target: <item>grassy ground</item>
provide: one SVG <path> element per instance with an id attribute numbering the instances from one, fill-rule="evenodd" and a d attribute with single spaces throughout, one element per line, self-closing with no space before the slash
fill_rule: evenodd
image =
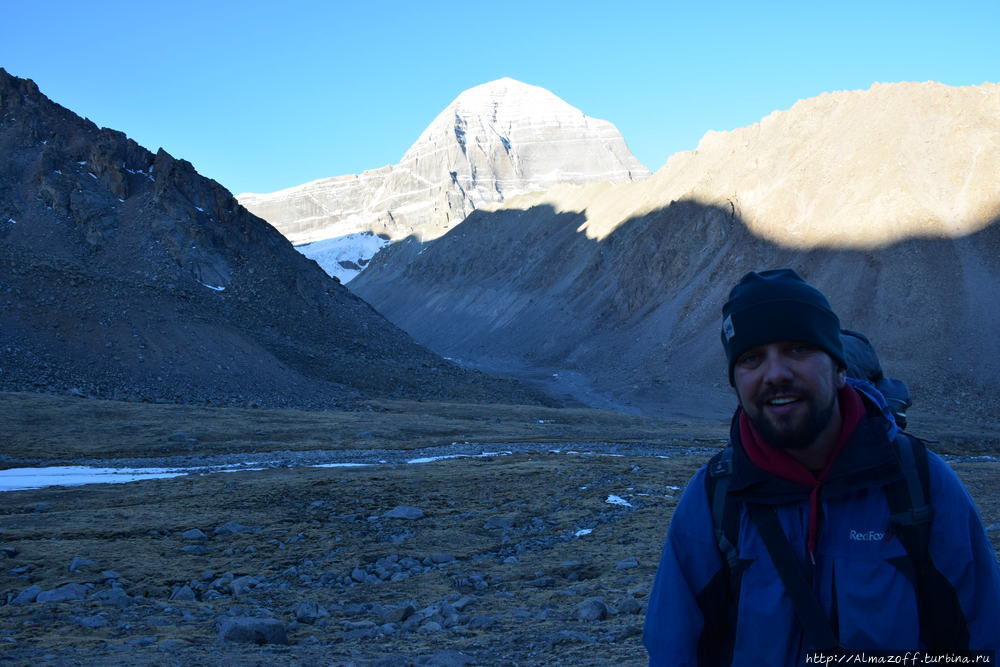
<path id="1" fill-rule="evenodd" d="M 38 459 L 144 457 L 197 453 L 210 454 L 297 450 L 374 448 L 410 449 L 461 441 L 502 442 L 572 442 L 601 440 L 660 443 L 697 438 L 718 443 L 727 431 L 723 424 L 696 425 L 671 423 L 605 411 L 508 405 L 475 405 L 409 401 L 368 401 L 362 410 L 352 412 L 214 408 L 164 404 L 131 403 L 23 393 L 0 393 L 0 455 Z"/>
<path id="2" fill-rule="evenodd" d="M 426 465 L 281 469 L 152 480 L 128 484 L 38 489 L 0 494 L 0 598 L 35 585 L 46 591 L 71 582 L 93 586 L 85 600 L 0 606 L 0 651 L 14 664 L 345 664 L 409 664 L 447 650 L 470 656 L 475 664 L 641 665 L 646 661 L 640 638 L 642 610 L 657 565 L 662 538 L 682 487 L 705 457 L 670 458 L 524 454 L 492 459 L 456 459 Z M 696 426 L 665 423 L 597 411 L 563 411 L 521 407 L 375 402 L 358 414 L 196 408 L 1 394 L 2 454 L 38 458 L 188 454 L 191 444 L 172 437 L 179 432 L 198 439 L 196 449 L 216 453 L 362 446 L 408 448 L 462 440 L 627 440 L 700 445 L 720 438 L 725 425 Z M 220 619 L 239 615 L 275 617 L 288 629 L 289 646 L 231 644 L 218 641 Z M 1000 462 L 974 461 L 953 466 L 979 504 L 988 527 L 1000 524 Z M 428 626 L 378 635 L 388 613 L 410 603 L 416 611 L 458 604 L 468 601 L 449 627 Z M 398 580 L 354 581 L 352 572 L 372 573 L 386 557 L 430 563 Z M 313 600 L 329 614 L 313 622 L 298 621 L 293 606 Z M 92 593 L 110 590 L 114 580 L 130 598 L 121 608 L 92 598 Z M 610 609 L 605 619 L 580 618 L 580 604 L 597 597 Z M 386 519 L 385 513 L 400 505 L 420 508 L 422 519 Z M 236 534 L 215 534 L 215 528 L 234 521 L 253 530 Z M 226 573 L 255 581 L 240 592 L 224 581 Z M 190 586 L 195 600 L 169 600 L 182 586 Z M 207 535 L 203 540 L 184 539 L 183 532 L 197 528 Z M 77 556 L 94 562 L 71 573 L 69 566 Z M 612 494 L 629 502 L 631 507 L 606 502 Z M 995 548 L 1000 549 L 1000 530 L 989 531 Z"/>

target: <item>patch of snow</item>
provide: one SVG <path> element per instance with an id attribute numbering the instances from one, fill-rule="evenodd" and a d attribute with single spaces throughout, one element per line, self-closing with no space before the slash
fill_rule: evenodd
<path id="1" fill-rule="evenodd" d="M 124 199 L 120 198 L 118 198 L 118 200 L 119 202 L 124 203 L 125 201 Z"/>
<path id="2" fill-rule="evenodd" d="M 198 210 L 200 212 L 204 212 L 204 209 L 200 207 L 196 206 L 195 205 L 196 210 Z"/>
<path id="3" fill-rule="evenodd" d="M 88 172 L 89 175 L 96 180 L 99 178 L 94 174 L 95 173 L 90 172 Z"/>
<path id="4" fill-rule="evenodd" d="M 225 290 L 225 286 L 215 286 L 203 283 L 199 283 L 206 287 L 215 291 L 223 291 Z"/>
<path id="5" fill-rule="evenodd" d="M 512 455 L 513 451 L 504 451 L 502 452 L 484 452 L 480 454 L 472 455 L 459 454 L 453 455 L 447 455 L 435 457 L 427 457 L 408 460 L 407 463 L 414 464 L 418 464 L 429 463 L 442 460 L 458 458 L 485 458 Z"/>
<path id="6" fill-rule="evenodd" d="M 77 164 L 82 166 L 86 166 L 88 164 L 87 161 L 78 161 Z"/>
<path id="7" fill-rule="evenodd" d="M 7 223 L 14 224 L 16 224 L 16 220 L 15 220 L 12 218 L 8 218 Z"/>
<path id="8" fill-rule="evenodd" d="M 296 250 L 308 258 L 316 261 L 327 274 L 338 279 L 342 284 L 346 284 L 360 273 L 374 255 L 391 242 L 371 233 L 354 233 L 296 246 Z M 360 268 L 355 269 L 343 266 L 341 262 L 354 264 Z"/>
<path id="9" fill-rule="evenodd" d="M 633 505 L 626 500 L 616 495 L 611 494 L 613 495 L 609 495 L 605 502 L 610 504 L 628 507 L 633 507 Z"/>
<path id="10" fill-rule="evenodd" d="M 186 475 L 187 471 L 170 470 L 161 468 L 133 469 L 96 468 L 83 466 L 56 466 L 39 468 L 14 468 L 0 471 L 0 492 L 7 491 L 41 488 L 51 486 L 73 486 L 97 483 L 124 483 L 145 479 L 168 478 Z"/>
<path id="11" fill-rule="evenodd" d="M 331 463 L 327 464 L 315 464 L 308 467 L 321 468 L 349 467 L 364 467 L 372 464 L 356 463 Z M 379 462 L 384 464 L 384 461 Z"/>
<path id="12" fill-rule="evenodd" d="M 677 491 L 680 490 L 681 487 L 677 486 L 668 485 L 665 487 L 669 490 Z"/>
<path id="13" fill-rule="evenodd" d="M 54 170 L 54 172 L 53 173 L 58 175 L 62 175 L 62 174 L 61 170 Z"/>
<path id="14" fill-rule="evenodd" d="M 594 531 L 591 529 L 580 529 L 575 532 L 574 534 L 577 538 L 578 537 L 591 534 Z"/>

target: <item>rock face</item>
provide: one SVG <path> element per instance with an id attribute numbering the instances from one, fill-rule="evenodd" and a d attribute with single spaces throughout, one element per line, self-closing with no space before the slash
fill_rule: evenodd
<path id="1" fill-rule="evenodd" d="M 471 88 L 460 95 L 435 118 L 397 164 L 354 175 L 323 179 L 270 194 L 243 194 L 238 197 L 243 206 L 268 221 L 297 245 L 364 231 L 396 240 L 412 235 L 422 239 L 434 239 L 463 220 L 472 210 L 524 193 L 546 189 L 558 183 L 600 181 L 625 182 L 645 178 L 649 173 L 628 150 L 624 140 L 611 122 L 591 118 L 544 89 L 506 78 Z"/>
<path id="2" fill-rule="evenodd" d="M 730 287 L 747 271 L 790 266 L 827 293 L 845 326 L 866 332 L 880 351 L 887 372 L 910 383 L 915 398 L 914 416 L 925 410 L 986 417 L 995 423 L 1000 393 L 1000 343 L 992 333 L 1000 323 L 1000 224 L 1000 84 L 958 88 L 930 83 L 876 85 L 871 90 L 827 94 L 771 115 L 757 125 L 726 133 L 709 133 L 695 151 L 674 156 L 657 174 L 641 182 L 610 187 L 566 186 L 509 200 L 495 212 L 477 211 L 450 233 L 430 243 L 400 243 L 384 250 L 350 287 L 431 349 L 480 367 L 522 373 L 595 405 L 619 406 L 658 414 L 724 418 L 733 405 L 719 340 L 720 312 Z"/>
<path id="3" fill-rule="evenodd" d="M 31 81 L 15 78 L 0 70 L 0 239 L 0 390 L 65 392 L 114 398 L 263 405 L 332 406 L 370 395 L 477 397 L 484 400 L 530 398 L 518 387 L 463 370 L 422 348 L 300 254 L 274 229 L 242 208 L 227 190 L 161 149 L 154 155 L 120 133 L 99 128 L 46 98 Z"/>

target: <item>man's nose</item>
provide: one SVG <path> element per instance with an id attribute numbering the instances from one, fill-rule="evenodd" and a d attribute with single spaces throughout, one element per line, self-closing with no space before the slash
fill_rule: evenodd
<path id="1" fill-rule="evenodd" d="M 793 375 L 788 359 L 782 355 L 774 351 L 770 351 L 765 357 L 763 364 L 763 381 L 771 383 L 782 383 L 792 379 Z"/>

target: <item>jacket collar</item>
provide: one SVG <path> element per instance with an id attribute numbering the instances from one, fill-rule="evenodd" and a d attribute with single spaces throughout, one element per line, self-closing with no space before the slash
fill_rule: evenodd
<path id="1" fill-rule="evenodd" d="M 893 449 L 889 440 L 890 426 L 880 408 L 866 394 L 861 393 L 866 413 L 834 463 L 823 486 L 823 497 L 829 499 L 845 495 L 859 488 L 882 486 L 901 477 Z M 810 488 L 776 476 L 756 466 L 748 457 L 740 440 L 739 417 L 741 411 L 739 407 L 733 417 L 730 433 L 730 441 L 733 448 L 733 475 L 730 485 L 730 492 L 745 498 L 772 504 L 801 501 L 809 496 Z"/>

